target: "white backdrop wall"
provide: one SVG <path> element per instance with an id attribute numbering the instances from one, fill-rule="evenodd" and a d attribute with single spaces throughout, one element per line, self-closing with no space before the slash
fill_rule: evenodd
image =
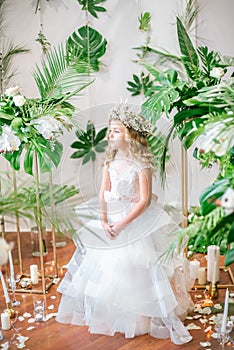
<path id="1" fill-rule="evenodd" d="M 98 128 L 106 126 L 108 113 L 113 104 L 126 100 L 132 104 L 140 106 L 144 99 L 144 96 L 132 97 L 127 90 L 127 81 L 132 79 L 132 74 L 141 72 L 141 67 L 132 61 L 136 58 L 136 52 L 133 48 L 144 44 L 145 34 L 138 30 L 138 18 L 140 14 L 147 11 L 151 13 L 151 47 L 165 49 L 172 53 L 179 53 L 176 33 L 175 20 L 176 14 L 183 9 L 186 1 L 178 0 L 108 0 L 103 4 L 108 12 L 100 13 L 98 19 L 89 16 L 88 24 L 101 33 L 103 37 L 107 39 L 107 52 L 101 59 L 103 64 L 96 75 L 95 82 L 72 102 L 80 109 L 80 125 L 84 127 L 90 118 Z M 43 23 L 43 31 L 52 46 L 62 43 L 76 30 L 87 23 L 87 18 L 76 0 L 41 0 L 41 10 L 35 15 L 35 0 L 7 0 L 7 8 L 6 13 L 7 19 L 4 36 L 13 40 L 14 44 L 23 44 L 26 48 L 30 49 L 30 53 L 20 55 L 14 60 L 14 64 L 18 71 L 13 83 L 20 86 L 21 93 L 28 97 L 38 97 L 38 92 L 32 75 L 36 64 L 40 62 L 42 55 L 41 47 L 35 40 L 40 30 L 40 23 Z M 196 31 L 199 38 L 197 44 L 208 45 L 210 49 L 219 50 L 222 54 L 233 56 L 232 36 L 234 32 L 234 24 L 233 20 L 234 0 L 200 0 L 200 10 L 197 20 L 197 26 Z M 75 132 L 66 132 L 61 140 L 64 146 L 64 151 L 61 163 L 54 175 L 55 182 L 62 183 L 73 183 L 81 188 L 81 197 L 88 198 L 98 191 L 101 173 L 100 168 L 101 155 L 95 164 L 90 163 L 83 166 L 79 160 L 69 159 L 73 151 L 70 146 L 75 139 Z M 155 183 L 154 190 L 159 196 L 161 201 L 165 203 L 172 203 L 179 207 L 181 202 L 180 147 L 178 139 L 171 144 L 171 161 L 167 166 L 168 175 L 166 188 L 161 190 L 158 177 Z M 199 193 L 216 177 L 217 169 L 201 170 L 198 162 L 192 158 L 192 149 L 188 154 L 189 176 L 189 204 L 194 205 L 198 203 Z M 164 117 L 159 124 L 159 128 L 164 132 L 167 128 L 168 122 Z M 7 163 L 1 156 L 0 161 L 1 170 L 10 169 Z"/>

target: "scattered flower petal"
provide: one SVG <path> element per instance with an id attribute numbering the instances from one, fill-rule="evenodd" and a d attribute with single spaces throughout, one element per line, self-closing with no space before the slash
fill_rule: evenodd
<path id="1" fill-rule="evenodd" d="M 5 342 L 7 343 L 1 344 L 2 349 L 4 350 L 8 350 L 9 348 L 9 342 Z"/>
<path id="2" fill-rule="evenodd" d="M 204 331 L 206 333 L 210 331 L 211 329 L 212 331 L 212 326 L 208 326 Z"/>
<path id="3" fill-rule="evenodd" d="M 186 327 L 189 331 L 190 330 L 200 329 L 202 328 L 198 326 L 193 323 L 188 324 Z"/>
<path id="4" fill-rule="evenodd" d="M 18 335 L 16 339 L 20 342 L 24 342 L 28 340 L 29 338 L 30 337 L 25 337 L 21 335 L 19 335 L 19 337 Z"/>
<path id="5" fill-rule="evenodd" d="M 58 298 L 54 295 L 53 295 L 49 298 L 54 299 Z"/>
<path id="6" fill-rule="evenodd" d="M 197 315 L 193 316 L 194 319 L 198 319 L 202 317 L 201 315 Z"/>
<path id="7" fill-rule="evenodd" d="M 208 342 L 200 342 L 200 345 L 203 347 L 211 346 L 211 343 L 207 341 Z"/>
<path id="8" fill-rule="evenodd" d="M 27 328 L 25 329 L 27 330 L 31 330 L 35 328 L 35 326 L 31 326 Z"/>
<path id="9" fill-rule="evenodd" d="M 222 308 L 221 304 L 216 304 L 215 303 L 214 308 L 218 309 L 222 309 Z"/>
<path id="10" fill-rule="evenodd" d="M 199 322 L 201 322 L 203 324 L 207 323 L 209 321 L 207 319 L 201 318 L 200 317 Z"/>
<path id="11" fill-rule="evenodd" d="M 50 310 L 54 309 L 54 305 L 49 305 L 51 306 L 48 306 L 49 311 Z"/>
<path id="12" fill-rule="evenodd" d="M 30 318 L 29 320 L 28 318 L 28 323 L 34 323 L 35 321 L 35 319 L 34 318 Z"/>
<path id="13" fill-rule="evenodd" d="M 218 333 L 212 333 L 211 336 L 212 338 L 217 339 L 218 337 Z"/>
<path id="14" fill-rule="evenodd" d="M 57 315 L 57 313 L 50 313 L 45 316 L 45 321 L 47 321 L 53 317 L 56 317 Z"/>
<path id="15" fill-rule="evenodd" d="M 199 312 L 199 313 L 204 314 L 208 314 L 208 315 L 212 313 L 210 312 L 212 312 L 210 307 L 206 307 L 204 308 L 200 311 Z"/>
<path id="16" fill-rule="evenodd" d="M 20 322 L 24 321 L 25 318 L 23 316 L 19 316 L 18 319 Z"/>

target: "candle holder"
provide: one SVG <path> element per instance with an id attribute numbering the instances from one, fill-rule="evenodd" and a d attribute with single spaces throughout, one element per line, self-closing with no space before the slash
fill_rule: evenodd
<path id="1" fill-rule="evenodd" d="M 217 339 L 221 348 L 221 349 L 225 349 L 225 344 L 229 342 L 230 340 L 230 334 L 232 330 L 233 326 L 232 322 L 227 322 L 226 328 L 224 333 L 221 330 L 221 325 L 220 323 L 216 324 L 214 328 L 217 333 Z"/>
<path id="2" fill-rule="evenodd" d="M 218 288 L 216 283 L 211 282 L 209 288 L 209 294 L 212 300 L 213 299 L 217 299 L 218 297 Z"/>
<path id="3" fill-rule="evenodd" d="M 10 318 L 14 318 L 16 314 L 14 309 L 12 307 L 11 302 L 7 302 L 6 305 L 6 309 L 4 311 L 8 313 L 10 316 Z"/>

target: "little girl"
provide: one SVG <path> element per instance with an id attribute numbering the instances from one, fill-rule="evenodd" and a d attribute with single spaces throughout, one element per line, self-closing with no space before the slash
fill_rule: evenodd
<path id="1" fill-rule="evenodd" d="M 177 345 L 191 341 L 192 337 L 179 319 L 185 316 L 191 305 L 191 298 L 187 292 L 186 259 L 179 256 L 166 263 L 159 259 L 162 253 L 168 246 L 168 234 L 177 228 L 166 212 L 156 203 L 156 199 L 152 195 L 152 175 L 154 170 L 153 157 L 147 145 L 146 137 L 150 132 L 149 123 L 140 115 L 133 112 L 126 106 L 120 105 L 112 110 L 109 120 L 108 143 L 99 198 L 99 209 L 97 209 L 97 200 L 93 199 L 76 207 L 77 213 L 87 218 L 77 235 L 86 248 L 86 253 L 81 259 L 81 253 L 78 246 L 68 266 L 68 270 L 58 289 L 63 295 L 58 309 L 57 321 L 77 325 L 87 325 L 91 333 L 114 335 L 116 331 L 125 334 L 126 339 L 148 333 L 155 338 L 170 338 Z"/>

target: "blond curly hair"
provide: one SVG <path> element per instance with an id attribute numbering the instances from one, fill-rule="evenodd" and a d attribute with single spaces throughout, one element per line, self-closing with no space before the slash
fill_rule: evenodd
<path id="1" fill-rule="evenodd" d="M 138 131 L 130 127 L 125 126 L 122 122 L 122 124 L 125 129 L 125 139 L 128 144 L 129 148 L 129 156 L 133 159 L 150 168 L 153 172 L 155 169 L 154 157 L 148 145 L 146 137 L 144 136 Z M 105 163 L 108 167 L 110 163 L 115 157 L 117 152 L 117 150 L 113 149 L 109 144 L 106 151 Z M 107 138 L 109 142 L 109 132 L 107 132 Z M 110 120 L 109 122 L 109 126 L 110 124 L 112 120 Z"/>

